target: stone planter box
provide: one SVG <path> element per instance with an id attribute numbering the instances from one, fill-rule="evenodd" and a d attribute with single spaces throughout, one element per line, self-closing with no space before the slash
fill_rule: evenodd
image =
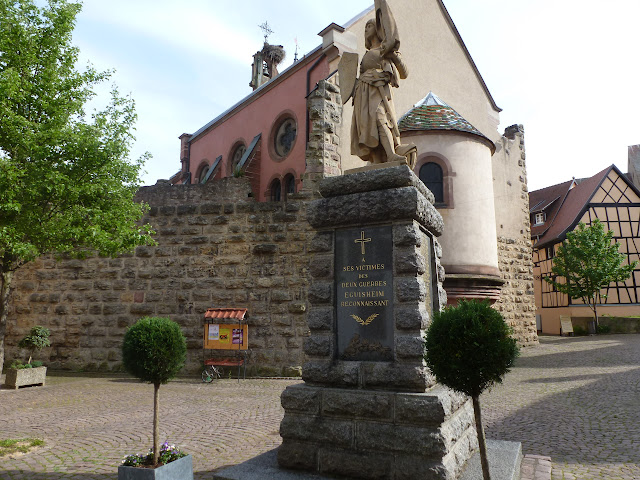
<path id="1" fill-rule="evenodd" d="M 37 368 L 14 369 L 8 369 L 7 371 L 5 383 L 6 387 L 17 389 L 22 386 L 41 385 L 45 386 L 45 382 L 47 367 L 35 367 Z"/>
<path id="2" fill-rule="evenodd" d="M 155 469 L 124 466 L 118 466 L 118 480 L 194 480 L 193 474 L 192 455 L 187 456 L 167 464 Z"/>

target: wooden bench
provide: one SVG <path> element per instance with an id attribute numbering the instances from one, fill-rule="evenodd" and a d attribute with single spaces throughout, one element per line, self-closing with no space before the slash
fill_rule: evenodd
<path id="1" fill-rule="evenodd" d="M 204 365 L 223 366 L 241 366 L 245 364 L 245 358 L 209 358 L 204 361 Z"/>

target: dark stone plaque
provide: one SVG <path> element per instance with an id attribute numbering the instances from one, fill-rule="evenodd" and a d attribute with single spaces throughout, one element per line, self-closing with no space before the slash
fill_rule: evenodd
<path id="1" fill-rule="evenodd" d="M 337 322 L 337 357 L 342 360 L 392 361 L 394 344 L 393 303 L 392 226 L 381 226 L 337 230 L 335 240 L 336 302 Z"/>

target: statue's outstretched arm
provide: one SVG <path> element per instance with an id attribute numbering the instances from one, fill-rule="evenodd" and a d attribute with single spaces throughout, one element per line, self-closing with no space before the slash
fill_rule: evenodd
<path id="1" fill-rule="evenodd" d="M 376 22 L 377 29 L 381 34 L 383 31 L 382 52 L 381 52 L 383 56 L 395 51 L 399 50 L 400 42 L 396 22 L 389 6 L 386 0 L 375 0 Z"/>

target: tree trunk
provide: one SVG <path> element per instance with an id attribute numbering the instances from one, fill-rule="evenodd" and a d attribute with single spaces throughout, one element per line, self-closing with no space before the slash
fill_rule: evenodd
<path id="1" fill-rule="evenodd" d="M 8 314 L 9 296 L 13 274 L 13 271 L 0 272 L 0 375 L 2 375 L 5 352 L 5 337 L 7 320 Z"/>
<path id="2" fill-rule="evenodd" d="M 596 334 L 598 331 L 599 322 L 598 317 L 597 308 L 597 304 L 598 303 L 594 302 L 594 309 L 593 307 L 594 313 L 595 324 Z"/>
<path id="3" fill-rule="evenodd" d="M 472 398 L 477 434 L 479 444 L 481 464 L 484 480 L 491 480 L 488 461 L 485 436 L 482 423 L 480 405 L 478 396 L 473 396 Z"/>
<path id="4" fill-rule="evenodd" d="M 154 456 L 153 460 L 153 464 L 158 465 L 159 451 L 159 392 L 160 384 L 156 383 L 154 386 L 154 405 L 153 428 L 153 452 Z"/>

